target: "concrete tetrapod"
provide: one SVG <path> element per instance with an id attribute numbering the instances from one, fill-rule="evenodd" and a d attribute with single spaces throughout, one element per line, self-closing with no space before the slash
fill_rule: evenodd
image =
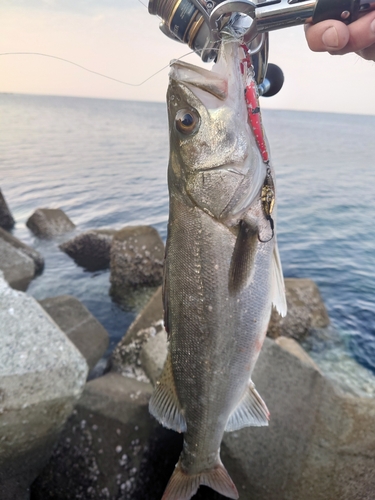
<path id="1" fill-rule="evenodd" d="M 0 500 L 23 500 L 29 498 L 29 486 L 48 460 L 62 427 L 82 392 L 88 371 L 87 363 L 77 349 L 34 299 L 10 288 L 0 273 L 0 474 Z"/>

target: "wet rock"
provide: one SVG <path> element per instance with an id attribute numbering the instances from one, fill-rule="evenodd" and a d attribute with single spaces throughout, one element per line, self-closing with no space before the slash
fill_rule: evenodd
<path id="1" fill-rule="evenodd" d="M 127 373 L 129 366 L 134 366 L 141 370 L 138 375 L 145 375 L 142 369 L 139 365 L 139 356 L 143 344 L 161 328 L 163 315 L 162 292 L 162 288 L 159 287 L 142 311 L 138 315 L 130 326 L 122 339 L 117 345 L 112 353 L 109 362 L 109 370 L 120 373 Z"/>
<path id="2" fill-rule="evenodd" d="M 306 279 L 286 278 L 285 283 L 286 295 L 288 310 L 286 317 L 282 318 L 274 309 L 272 313 L 267 335 L 274 339 L 282 335 L 300 340 L 307 336 L 311 329 L 327 327 L 329 323 L 329 319 L 328 314 L 319 292 L 317 285 L 311 279 Z"/>
<path id="3" fill-rule="evenodd" d="M 61 209 L 40 208 L 36 210 L 26 222 L 27 227 L 38 237 L 43 238 L 52 238 L 73 230 L 76 226 Z"/>
<path id="4" fill-rule="evenodd" d="M 375 398 L 375 386 L 373 373 L 366 367 L 358 364 L 350 351 L 350 345 L 348 338 L 339 333 L 331 324 L 328 328 L 320 329 L 316 329 L 301 343 L 302 347 L 306 350 L 311 358 L 318 364 L 321 371 L 326 377 L 342 387 L 347 392 L 351 392 L 355 395 L 361 395 L 365 397 L 371 397 Z"/>
<path id="5" fill-rule="evenodd" d="M 109 370 L 123 375 L 129 377 L 136 378 L 137 380 L 149 382 L 150 380 L 141 362 L 141 354 L 143 346 L 151 339 L 160 334 L 164 331 L 163 322 L 161 321 L 152 324 L 149 328 L 141 329 L 133 336 L 131 341 L 117 346 L 116 349 L 116 363 L 110 363 L 110 367 Z"/>
<path id="6" fill-rule="evenodd" d="M 69 255 L 78 265 L 83 267 L 89 271 L 95 271 L 109 268 L 110 264 L 110 252 L 112 240 L 116 230 L 112 229 L 100 229 L 98 230 L 91 230 L 81 234 L 66 242 L 60 245 L 60 249 Z"/>
<path id="7" fill-rule="evenodd" d="M 35 275 L 35 265 L 33 260 L 21 250 L 16 248 L 6 240 L 0 237 L 0 270 L 4 273 L 4 277 L 11 287 L 15 289 L 25 291 Z"/>
<path id="8" fill-rule="evenodd" d="M 41 305 L 79 350 L 85 358 L 91 370 L 104 354 L 108 347 L 109 341 L 109 336 L 105 329 L 79 300 L 72 296 L 65 295 L 45 299 L 40 301 Z"/>
<path id="9" fill-rule="evenodd" d="M 70 414 L 83 389 L 88 369 L 85 360 L 74 346 L 34 299 L 10 288 L 0 276 L 0 330 L 1 334 L 0 355 L 0 496 L 2 500 L 27 499 L 29 486 L 47 462 L 63 425 Z"/>
<path id="10" fill-rule="evenodd" d="M 27 245 L 14 236 L 10 233 L 0 228 L 0 238 L 11 244 L 15 248 L 19 250 L 34 261 L 35 271 L 35 275 L 39 274 L 43 271 L 44 265 L 44 259 L 42 255 L 37 251 L 33 248 Z"/>
<path id="11" fill-rule="evenodd" d="M 57 500 L 75 499 L 150 500 L 161 498 L 162 493 L 177 460 L 181 447 L 181 438 L 178 434 L 160 427 L 148 413 L 148 403 L 152 390 L 150 384 L 127 378 L 115 373 L 110 373 L 87 384 L 83 395 L 66 427 L 50 462 L 32 488 L 32 500 L 46 500 L 50 498 Z"/>
<path id="12" fill-rule="evenodd" d="M 0 191 L 0 227 L 4 229 L 9 230 L 13 228 L 15 224 L 14 218 L 13 217 L 9 209 L 1 190 Z"/>
<path id="13" fill-rule="evenodd" d="M 162 371 L 167 355 L 167 333 L 163 327 L 157 334 L 149 338 L 143 345 L 140 354 L 140 359 L 141 365 L 145 373 L 153 385 L 155 385 Z"/>
<path id="14" fill-rule="evenodd" d="M 308 365 L 312 366 L 315 370 L 320 371 L 319 367 L 313 360 L 299 343 L 293 339 L 283 336 L 281 336 L 276 339 L 276 343 L 283 349 L 295 356 Z"/>
<path id="15" fill-rule="evenodd" d="M 375 402 L 373 398 L 365 398 L 344 392 L 339 387 L 332 384 L 318 371 L 278 345 L 270 339 L 266 339 L 253 376 L 257 389 L 265 401 L 271 413 L 270 426 L 263 428 L 247 428 L 225 435 L 222 447 L 222 458 L 239 490 L 241 497 L 256 500 L 325 500 L 329 499 L 352 500 L 371 500 L 375 489 Z"/>
<path id="16" fill-rule="evenodd" d="M 157 286 L 162 283 L 164 250 L 164 245 L 156 229 L 150 226 L 129 226 L 117 232 L 113 239 L 110 256 L 110 262 L 111 274 L 110 278 L 111 286 L 111 295 L 116 299 L 120 299 L 124 289 L 142 286 Z"/>

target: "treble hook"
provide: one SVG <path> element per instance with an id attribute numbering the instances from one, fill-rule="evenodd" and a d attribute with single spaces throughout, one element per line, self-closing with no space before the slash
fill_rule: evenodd
<path id="1" fill-rule="evenodd" d="M 273 219 L 271 215 L 273 211 L 275 203 L 275 189 L 274 182 L 272 176 L 270 167 L 267 167 L 266 177 L 261 191 L 261 201 L 264 214 L 266 218 L 269 222 L 272 233 L 270 238 L 266 240 L 262 240 L 258 233 L 258 240 L 263 243 L 271 241 L 274 236 L 274 223 Z"/>

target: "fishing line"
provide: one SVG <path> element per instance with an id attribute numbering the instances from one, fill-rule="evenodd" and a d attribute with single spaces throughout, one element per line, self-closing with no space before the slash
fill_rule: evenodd
<path id="1" fill-rule="evenodd" d="M 0 53 L 0 56 L 21 55 L 32 55 L 45 57 L 54 59 L 62 61 L 70 64 L 75 66 L 88 72 L 119 83 L 129 86 L 137 87 L 142 85 L 167 68 L 171 65 L 169 64 L 163 67 L 141 82 L 139 83 L 131 83 L 120 80 L 101 73 L 87 68 L 79 64 L 67 59 L 61 57 L 43 53 L 35 52 L 9 52 L 5 53 Z M 176 59 L 176 60 L 180 60 L 185 57 L 194 53 L 194 51 L 191 51 Z"/>

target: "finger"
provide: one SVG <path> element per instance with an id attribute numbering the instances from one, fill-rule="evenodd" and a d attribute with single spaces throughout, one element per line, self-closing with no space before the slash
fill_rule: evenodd
<path id="1" fill-rule="evenodd" d="M 332 20 L 328 20 L 315 24 L 317 25 L 306 25 L 305 28 L 306 39 L 311 50 L 318 52 L 325 51 L 338 51 L 344 49 L 348 43 L 350 38 L 350 33 L 348 28 L 343 22 Z"/>
<path id="2" fill-rule="evenodd" d="M 350 36 L 349 41 L 345 48 L 346 51 L 361 51 L 370 47 L 375 43 L 375 13 L 373 12 L 359 19 L 355 22 L 348 26 Z"/>

